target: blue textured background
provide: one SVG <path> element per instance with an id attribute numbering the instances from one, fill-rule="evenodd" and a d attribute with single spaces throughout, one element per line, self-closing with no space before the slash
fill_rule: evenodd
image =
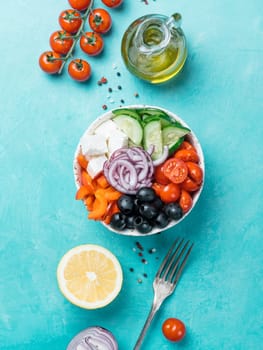
<path id="1" fill-rule="evenodd" d="M 193 1 L 149 0 L 149 6 L 138 0 L 125 0 L 124 7 L 110 11 L 114 22 L 111 33 L 105 36 L 105 51 L 100 57 L 88 59 L 93 69 L 92 79 L 88 83 L 78 84 L 68 77 L 66 71 L 59 77 L 46 76 L 38 67 L 38 56 L 50 47 L 48 41 L 51 33 L 58 29 L 57 17 L 68 5 L 66 0 L 26 1 L 2 3 L 0 27 L 1 47 L 0 82 L 1 86 L 0 103 L 1 126 L 0 131 L 1 192 L 0 203 L 0 350 L 34 350 L 63 350 L 76 333 L 91 325 L 100 325 L 109 329 L 115 334 L 121 350 L 131 350 L 141 329 L 152 300 L 152 280 L 161 258 L 176 235 L 190 237 L 196 244 L 187 268 L 174 295 L 169 298 L 154 321 L 143 348 L 149 350 L 169 349 L 200 350 L 247 350 L 262 349 L 263 336 L 262 179 L 263 149 L 262 145 L 263 77 L 263 0 L 239 1 Z M 192 213 L 177 227 L 160 235 L 140 239 L 148 264 L 142 264 L 135 248 L 136 239 L 111 234 L 98 223 L 88 222 L 83 204 L 74 200 L 75 192 L 72 170 L 72 159 L 79 138 L 90 122 L 103 112 L 102 106 L 105 102 L 110 109 L 119 105 L 122 98 L 126 104 L 138 103 L 160 105 L 176 113 L 190 125 L 201 141 L 206 159 L 206 182 L 201 198 Z M 122 34 L 131 21 L 143 14 L 152 13 L 171 14 L 177 10 L 183 15 L 183 28 L 188 41 L 189 55 L 185 68 L 176 80 L 164 86 L 152 86 L 138 80 L 125 70 L 120 55 L 120 43 Z M 110 249 L 120 260 L 124 273 L 124 284 L 119 297 L 107 308 L 91 311 L 82 310 L 67 302 L 58 291 L 56 280 L 56 268 L 61 257 L 68 249 L 83 243 L 96 243 Z M 187 335 L 183 342 L 171 345 L 161 334 L 161 323 L 170 316 L 182 319 L 187 326 Z M 107 85 L 98 86 L 97 81 L 104 75 L 109 81 Z M 114 89 L 111 104 L 108 98 L 108 86 Z M 157 248 L 156 254 L 147 254 L 147 248 Z M 99 0 L 95 0 L 96 7 L 103 6 Z M 129 270 L 130 266 L 136 269 L 132 274 Z M 142 278 L 143 282 L 139 285 L 137 278 Z M 122 72 L 117 78 L 116 71 Z"/>

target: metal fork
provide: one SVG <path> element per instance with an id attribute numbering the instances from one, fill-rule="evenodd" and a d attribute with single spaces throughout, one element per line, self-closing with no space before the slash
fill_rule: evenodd
<path id="1" fill-rule="evenodd" d="M 184 239 L 177 238 L 169 250 L 156 274 L 153 284 L 154 293 L 154 297 L 151 309 L 142 330 L 133 350 L 139 350 L 148 329 L 156 313 L 159 309 L 165 299 L 174 292 L 187 260 L 193 247 L 193 243 L 188 240 L 186 243 Z"/>

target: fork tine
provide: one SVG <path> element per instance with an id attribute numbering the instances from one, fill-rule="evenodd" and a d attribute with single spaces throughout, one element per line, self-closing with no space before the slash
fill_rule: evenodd
<path id="1" fill-rule="evenodd" d="M 162 263 L 157 272 L 155 277 L 157 278 L 161 277 L 161 275 L 167 263 L 171 256 L 173 256 L 172 253 L 177 244 L 180 239 L 178 238 L 177 238 L 172 245 L 168 252 L 164 258 Z M 180 247 L 183 241 L 183 239 L 181 239 L 176 250 L 177 252 L 178 247 Z M 172 258 L 171 259 L 172 261 Z"/>
<path id="2" fill-rule="evenodd" d="M 165 257 L 164 258 L 162 263 L 157 272 L 155 276 L 155 278 L 159 278 L 161 275 L 166 264 L 169 259 L 169 258 L 171 255 L 174 248 L 179 240 L 179 238 L 176 238 L 176 239 L 169 250 L 168 251 Z"/>
<path id="3" fill-rule="evenodd" d="M 160 276 L 164 279 L 166 279 L 166 278 L 170 272 L 171 268 L 173 268 L 173 266 L 176 256 L 181 248 L 182 245 L 184 241 L 184 239 L 181 239 L 181 240 L 178 244 L 175 250 L 170 259 L 169 263 L 165 268 L 165 270 L 162 276 Z"/>
<path id="4" fill-rule="evenodd" d="M 188 258 L 190 254 L 194 244 L 192 243 L 189 248 L 188 246 L 191 241 L 187 241 L 184 246 L 181 252 L 178 257 L 176 262 L 170 275 L 169 280 L 173 285 L 174 283 L 174 289 L 181 275 L 186 263 Z M 183 261 L 181 258 L 183 257 Z"/>

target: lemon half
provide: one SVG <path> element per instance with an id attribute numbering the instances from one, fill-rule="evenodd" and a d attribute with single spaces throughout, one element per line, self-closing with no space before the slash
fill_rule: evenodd
<path id="1" fill-rule="evenodd" d="M 72 303 L 82 308 L 89 309 L 94 309 L 104 307 L 114 300 L 121 290 L 123 279 L 123 275 L 121 265 L 115 256 L 108 250 L 98 245 L 87 244 L 78 246 L 68 251 L 62 258 L 59 263 L 57 270 L 57 278 L 59 287 L 63 295 Z"/>

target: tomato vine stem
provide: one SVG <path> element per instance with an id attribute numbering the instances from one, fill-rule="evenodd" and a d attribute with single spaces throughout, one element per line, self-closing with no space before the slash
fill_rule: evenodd
<path id="1" fill-rule="evenodd" d="M 73 43 L 71 47 L 66 56 L 62 59 L 63 61 L 63 62 L 58 72 L 58 74 L 61 74 L 68 58 L 72 56 L 72 53 L 80 36 L 81 36 L 83 32 L 83 28 L 89 14 L 92 10 L 93 2 L 93 0 L 91 0 L 89 6 L 81 17 L 82 22 L 77 32 L 73 37 L 72 35 L 73 41 Z"/>

